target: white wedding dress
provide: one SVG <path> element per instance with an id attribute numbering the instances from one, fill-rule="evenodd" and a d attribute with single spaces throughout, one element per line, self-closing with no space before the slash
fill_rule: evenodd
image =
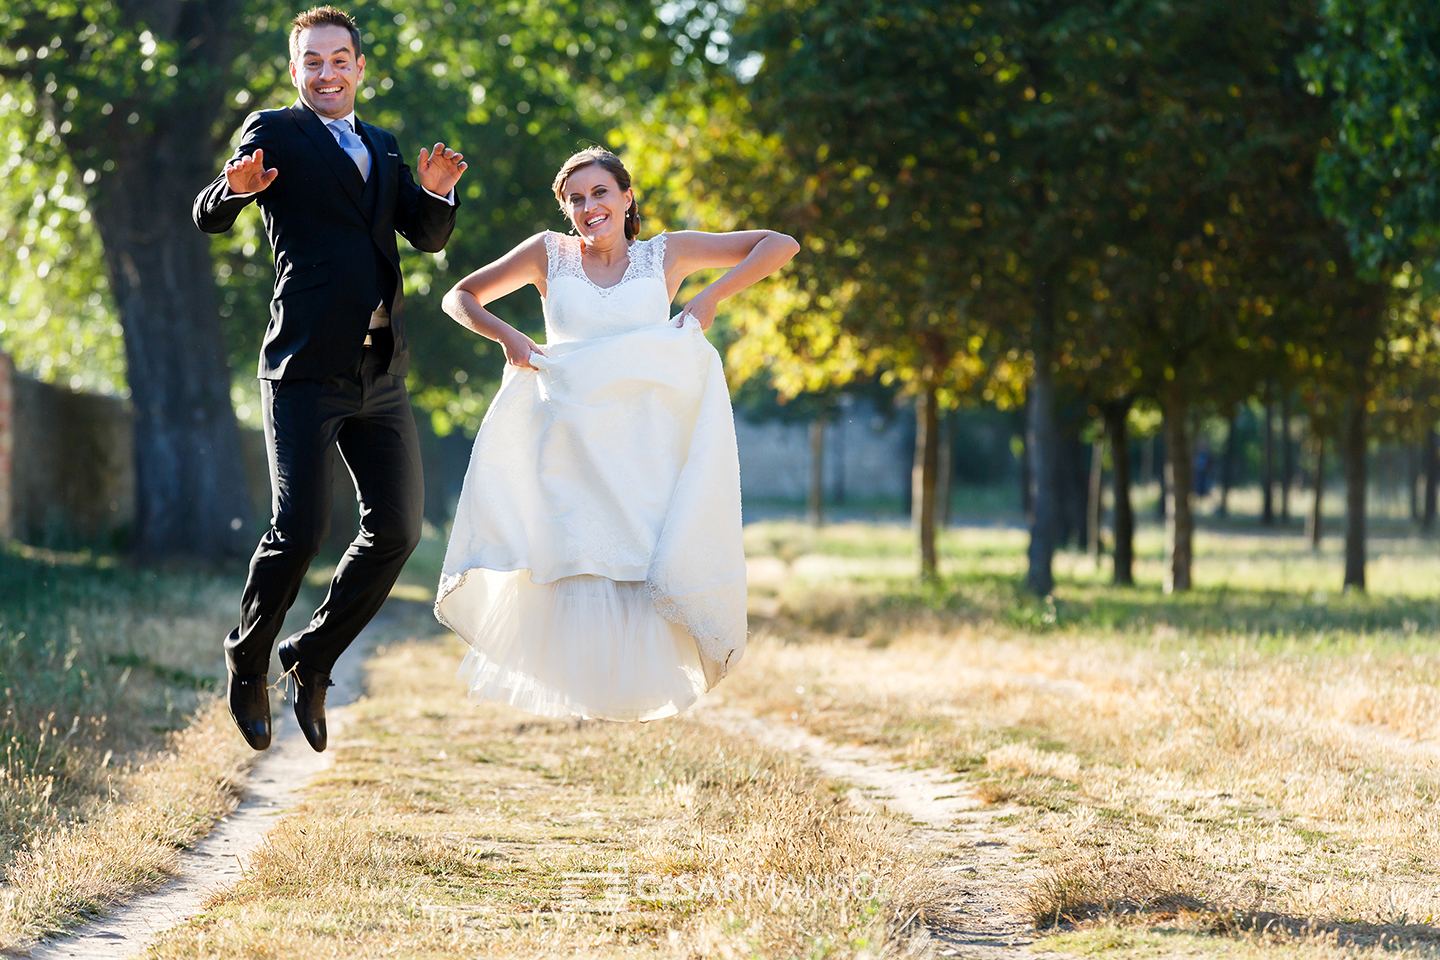
<path id="1" fill-rule="evenodd" d="M 734 423 L 720 357 L 693 319 L 678 329 L 671 320 L 664 272 L 665 234 L 631 244 L 628 270 L 614 287 L 600 288 L 583 272 L 579 239 L 550 232 L 544 236 L 549 261 L 544 302 L 547 356 L 531 358 L 539 372 L 508 366 L 476 438 L 450 538 L 435 607 L 436 617 L 470 645 L 458 674 L 468 684 L 470 701 L 495 700 L 541 715 L 648 721 L 680 712 L 716 683 L 743 655 L 746 633 L 746 589 Z"/>

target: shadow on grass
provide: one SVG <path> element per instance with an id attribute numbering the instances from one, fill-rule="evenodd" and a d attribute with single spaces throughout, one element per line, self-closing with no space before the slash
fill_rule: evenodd
<path id="1" fill-rule="evenodd" d="M 1120 587 L 1077 584 L 1061 584 L 1052 597 L 1036 598 L 1011 574 L 969 570 L 927 582 L 911 577 L 862 577 L 832 584 L 818 584 L 787 591 L 778 615 L 801 626 L 826 633 L 863 637 L 909 628 L 943 629 L 964 626 L 1000 626 L 1035 633 L 1083 630 L 1129 635 L 1137 639 L 1196 639 L 1241 636 L 1283 648 L 1298 642 L 1308 649 L 1345 649 L 1359 637 L 1419 644 L 1440 630 L 1440 598 L 1331 593 L 1227 586 L 1197 588 L 1181 594 L 1166 594 L 1156 586 Z"/>
<path id="2" fill-rule="evenodd" d="M 239 579 L 201 570 L 137 567 L 113 555 L 45 550 L 12 543 L 0 547 L 0 782 L 0 865 L 37 830 L 66 821 L 105 791 L 111 757 L 140 756 L 164 746 L 166 734 L 182 727 L 216 683 L 213 672 L 219 640 L 229 620 L 220 610 L 222 599 L 239 593 Z"/>
<path id="3" fill-rule="evenodd" d="M 1419 948 L 1425 955 L 1440 955 L 1440 927 L 1403 914 L 1378 922 L 1350 922 L 1298 916 L 1261 908 L 1264 888 L 1256 888 L 1252 907 L 1239 907 L 1233 897 L 1214 898 L 1204 890 L 1205 882 L 1194 875 L 1194 865 L 1149 856 L 1066 863 L 1048 872 L 1030 892 L 1026 906 L 1035 929 L 1102 941 L 1087 946 L 1101 949 L 1125 944 L 1103 943 L 1107 932 L 1121 939 L 1137 931 L 1148 937 L 1204 936 L 1257 938 L 1269 943 L 1318 942 L 1340 947 Z"/>
<path id="4" fill-rule="evenodd" d="M 1129 931 L 1151 940 L 1158 940 L 1161 951 L 1180 948 L 1180 943 L 1167 947 L 1165 940 L 1201 936 L 1255 940 L 1271 945 L 1318 943 L 1342 949 L 1363 949 L 1404 950 L 1413 955 L 1440 957 L 1440 927 L 1403 918 L 1393 922 L 1336 922 L 1266 911 L 1235 912 L 1189 897 L 1163 899 L 1147 905 L 1147 909 L 1128 909 L 1123 905 L 1098 905 L 1087 916 L 1064 916 L 1053 922 L 1037 922 L 1036 929 L 1068 939 L 1076 937 L 1093 941 L 1081 952 L 1096 953 L 1107 947 L 1122 947 L 1128 944 L 1103 941 L 1111 939 L 1126 940 Z M 1107 925 L 1103 930 L 1093 926 L 1097 922 Z"/>

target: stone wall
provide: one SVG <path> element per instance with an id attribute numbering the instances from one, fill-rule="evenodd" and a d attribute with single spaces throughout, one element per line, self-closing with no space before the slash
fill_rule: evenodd
<path id="1" fill-rule="evenodd" d="M 117 398 L 80 393 L 19 374 L 7 358 L 3 362 L 10 410 L 0 429 L 0 448 L 9 447 L 8 466 L 0 485 L 7 488 L 9 535 L 30 543 L 58 547 L 89 545 L 109 546 L 121 539 L 134 518 L 134 489 L 132 417 L 128 403 Z"/>
<path id="2" fill-rule="evenodd" d="M 904 410 L 888 418 L 867 404 L 858 401 L 842 409 L 838 417 L 825 427 L 823 481 L 827 501 L 842 502 L 851 498 L 904 497 L 908 487 L 913 453 L 913 415 Z M 747 500 L 765 499 L 804 500 L 809 490 L 811 471 L 809 424 L 774 422 L 753 423 L 737 412 L 736 431 L 739 452 L 742 493 Z"/>
<path id="3" fill-rule="evenodd" d="M 15 537 L 30 543 L 57 547 L 122 545 L 134 515 L 132 416 L 128 402 L 117 398 L 77 393 L 18 374 L 5 356 L 0 354 L 0 537 Z M 863 402 L 849 405 L 825 431 L 825 492 L 830 501 L 904 496 L 909 480 L 914 422 L 907 410 L 888 417 Z M 811 467 L 808 424 L 752 423 L 739 414 L 736 419 L 743 492 L 747 500 L 805 500 Z M 426 482 L 426 518 L 442 529 L 448 519 L 468 463 L 470 440 L 460 437 L 435 438 L 424 411 L 417 411 Z M 270 515 L 270 488 L 263 435 L 257 430 L 241 430 L 242 453 L 251 499 L 251 515 L 263 530 Z M 336 454 L 331 532 L 325 553 L 336 556 L 354 536 L 358 522 L 353 485 L 344 464 Z"/>
<path id="4" fill-rule="evenodd" d="M 61 548 L 87 547 L 122 548 L 134 519 L 135 489 L 132 412 L 127 401 L 117 398 L 76 392 L 19 374 L 8 357 L 0 353 L 0 539 L 15 538 L 31 544 Z M 270 485 L 264 438 L 260 430 L 241 430 L 242 460 L 250 493 L 250 515 L 263 531 L 270 516 Z M 353 482 L 338 453 L 333 453 L 334 477 L 331 534 L 324 551 L 337 556 L 357 533 L 358 512 Z M 441 527 L 447 516 L 446 477 L 439 444 L 429 427 L 428 414 L 416 411 L 426 478 L 426 517 Z"/>

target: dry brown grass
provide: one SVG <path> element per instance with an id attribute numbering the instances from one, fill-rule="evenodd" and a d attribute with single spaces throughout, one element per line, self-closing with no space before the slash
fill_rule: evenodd
<path id="1" fill-rule="evenodd" d="M 1317 599 L 1302 570 L 1288 599 L 1273 567 L 1254 574 L 1253 538 L 1238 538 L 1233 555 L 1212 557 L 1201 578 L 1227 583 L 1242 568 L 1264 582 L 1273 611 L 1257 614 L 1259 598 L 1202 593 L 1168 603 L 1143 592 L 1069 588 L 1051 622 L 1022 623 L 999 607 L 982 557 L 935 603 L 919 595 L 886 617 L 880 601 L 894 559 L 806 555 L 772 567 L 754 609 L 764 625 L 744 664 L 720 690 L 727 703 L 803 724 L 821 736 L 882 746 L 907 762 L 943 765 L 968 777 L 978 796 L 1026 831 L 1019 853 L 1045 866 L 1016 907 L 1041 925 L 1167 926 L 1197 935 L 1183 950 L 1223 953 L 1264 932 L 1264 950 L 1282 942 L 1320 952 L 1385 943 L 1387 950 L 1430 955 L 1440 941 L 1440 748 L 1440 657 L 1425 640 L 1436 602 L 1406 594 L 1440 571 L 1435 559 L 1401 544 L 1402 561 L 1381 554 L 1376 566 L 1404 571 L 1378 588 L 1401 591 L 1391 597 Z M 1064 941 L 1084 953 L 1110 949 L 1100 939 Z M 997 546 L 996 570 L 1015 559 Z M 1256 617 L 1283 629 L 1256 629 Z M 1288 556 L 1285 543 L 1263 548 Z M 1311 561 L 1296 552 L 1296 570 Z"/>
<path id="2" fill-rule="evenodd" d="M 222 703 L 214 700 L 188 728 L 171 738 L 169 751 L 145 764 L 133 775 L 118 779 L 114 799 L 84 821 L 37 833 L 30 845 L 13 856 L 0 892 L 0 949 L 16 948 L 38 936 L 55 933 L 136 892 L 151 888 L 175 874 L 181 850 L 209 831 L 212 824 L 235 806 L 235 780 L 252 754 L 234 734 L 233 725 Z"/>
<path id="3" fill-rule="evenodd" d="M 1173 915 L 1179 910 L 1289 918 L 1286 925 L 1347 924 L 1366 937 L 1440 920 L 1439 775 L 1432 746 L 1367 726 L 1379 712 L 1420 730 L 1440 720 L 1429 694 L 1433 665 L 1378 657 L 1284 657 L 1236 648 L 1217 658 L 1180 651 L 1107 647 L 1085 637 L 987 637 L 905 635 L 880 652 L 854 641 L 818 640 L 800 645 L 763 637 L 724 696 L 739 705 L 797 719 L 815 732 L 842 741 L 870 742 L 965 773 L 986 803 L 1010 803 L 1030 834 L 1025 847 L 1050 867 L 1024 906 L 1038 923 L 1127 914 Z"/>
<path id="4" fill-rule="evenodd" d="M 214 819 L 230 809 L 237 766 L 248 755 L 210 691 L 223 668 L 219 641 L 230 624 L 240 581 L 212 571 L 136 569 L 113 557 L 45 551 L 10 543 L 0 548 L 0 844 L 0 949 L 14 947 L 37 934 L 56 931 L 133 892 L 152 886 L 173 872 L 178 848 L 207 831 Z"/>
<path id="5" fill-rule="evenodd" d="M 1018 561 L 1007 531 L 948 561 L 975 565 L 932 595 L 894 578 L 913 564 L 893 531 L 836 530 L 801 545 L 752 529 L 746 535 L 775 554 L 754 584 L 751 650 L 711 701 L 797 723 L 836 741 L 878 745 L 904 763 L 939 766 L 963 776 L 1013 837 L 1012 859 L 1034 877 L 1011 906 L 1050 932 L 1043 948 L 1114 956 L 1330 957 L 1440 956 L 1439 748 L 1428 737 L 1440 721 L 1439 605 L 1418 593 L 1440 564 L 1413 543 L 1375 561 L 1393 596 L 1328 598 L 1315 591 L 1315 560 L 1260 538 L 1236 538 L 1229 567 L 1206 559 L 1196 573 L 1213 591 L 1169 600 L 1154 592 L 1068 586 L 1054 606 L 1022 602 L 1004 584 Z M 251 861 L 245 879 L 155 948 L 154 957 L 557 956 L 902 956 L 931 950 L 920 925 L 938 906 L 933 854 L 911 850 L 902 825 L 851 806 L 839 788 L 813 778 L 792 760 L 686 719 L 641 725 L 548 722 L 466 702 L 450 675 L 458 655 L 452 643 L 402 642 L 373 663 L 371 693 L 331 735 L 337 765 Z M 826 879 L 878 877 L 879 895 L 837 895 Z M 1250 593 L 1223 584 L 1264 582 Z"/>
<path id="6" fill-rule="evenodd" d="M 164 937 L 152 957 L 295 957 L 441 956 L 892 957 L 924 954 L 928 949 L 919 925 L 935 896 L 926 856 L 906 849 L 906 830 L 890 818 L 854 808 L 839 790 L 811 776 L 793 760 L 685 719 L 639 725 L 542 721 L 500 707 L 469 705 L 451 675 L 459 653 L 452 640 L 399 643 L 371 663 L 370 696 L 353 706 L 331 741 L 337 761 L 296 813 L 282 822 L 252 858 L 239 885 L 212 898 L 204 916 Z M 858 889 L 838 886 L 858 877 Z"/>

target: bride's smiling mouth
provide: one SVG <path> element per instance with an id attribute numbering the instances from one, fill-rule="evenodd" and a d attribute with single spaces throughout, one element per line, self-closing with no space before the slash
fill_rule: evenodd
<path id="1" fill-rule="evenodd" d="M 586 219 L 584 222 L 587 227 L 592 228 L 609 219 L 609 214 L 600 214 Z"/>

